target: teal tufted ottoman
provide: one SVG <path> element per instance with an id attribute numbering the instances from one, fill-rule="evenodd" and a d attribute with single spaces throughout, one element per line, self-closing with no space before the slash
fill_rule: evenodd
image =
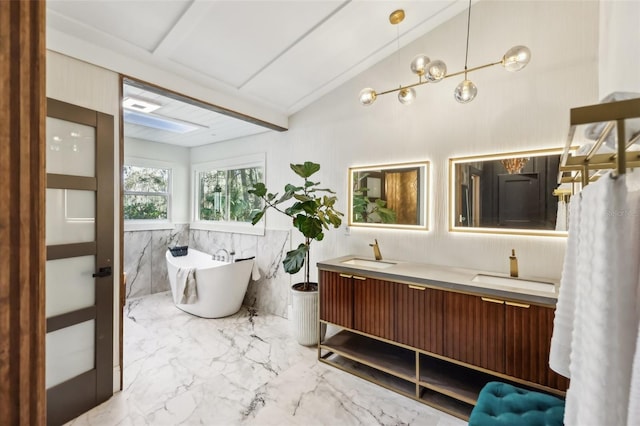
<path id="1" fill-rule="evenodd" d="M 469 420 L 469 426 L 562 426 L 563 422 L 565 401 L 550 395 L 526 390 L 502 382 L 489 382 L 482 389 L 479 395 L 476 406 L 472 410 Z"/>

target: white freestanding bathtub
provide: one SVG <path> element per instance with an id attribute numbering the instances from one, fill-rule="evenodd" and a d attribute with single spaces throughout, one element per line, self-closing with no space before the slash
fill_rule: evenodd
<path id="1" fill-rule="evenodd" d="M 213 260 L 211 255 L 189 248 L 186 256 L 173 257 L 169 250 L 165 254 L 171 291 L 174 296 L 176 291 L 176 276 L 180 268 L 195 268 L 195 274 L 197 294 L 197 301 L 192 304 L 175 304 L 178 308 L 188 313 L 205 318 L 219 318 L 234 314 L 240 309 L 251 276 L 254 259 L 249 259 L 231 263 Z"/>

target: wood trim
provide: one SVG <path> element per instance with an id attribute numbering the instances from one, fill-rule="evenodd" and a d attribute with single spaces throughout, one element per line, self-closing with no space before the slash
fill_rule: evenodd
<path id="1" fill-rule="evenodd" d="M 46 178 L 46 187 L 53 189 L 61 189 L 84 190 L 96 191 L 97 187 L 97 181 L 95 177 L 89 177 L 54 174 L 47 174 Z"/>
<path id="2" fill-rule="evenodd" d="M 89 255 L 96 255 L 96 241 L 92 242 L 78 243 L 69 244 L 53 245 L 47 246 L 46 251 L 47 253 L 46 260 L 53 260 Z"/>
<path id="3" fill-rule="evenodd" d="M 0 1 L 0 112 L 0 183 L 0 282 L 0 411 L 3 423 L 14 425 L 32 425 L 43 424 L 45 420 L 44 349 L 45 324 L 44 301 L 44 249 L 45 126 L 45 2 L 41 0 L 28 1 Z"/>
<path id="4" fill-rule="evenodd" d="M 105 267 L 113 267 L 114 245 L 114 117 L 103 113 L 97 112 L 96 142 L 96 174 L 98 186 L 98 195 L 96 201 L 96 234 L 98 243 L 96 250 L 96 268 Z M 97 381 L 96 386 L 98 403 L 105 401 L 113 395 L 113 347 L 114 283 L 116 278 L 112 276 L 101 278 L 96 278 L 96 318 L 96 365 L 105 367 L 98 369 Z"/>
<path id="5" fill-rule="evenodd" d="M 61 425 L 87 411 L 96 405 L 96 401 L 94 395 L 94 390 L 96 386 L 96 370 L 92 369 L 80 375 L 53 387 L 47 390 L 47 396 L 52 408 L 49 412 L 48 425 Z M 81 399 L 77 398 L 80 394 Z M 69 398 L 73 395 L 73 399 Z"/>
<path id="6" fill-rule="evenodd" d="M 288 129 L 270 122 L 254 117 L 223 107 L 206 102 L 168 89 L 149 82 L 139 80 L 129 76 L 121 76 L 124 84 L 151 91 L 176 100 L 201 108 L 257 125 L 269 129 L 281 132 L 287 131 Z"/>
<path id="7" fill-rule="evenodd" d="M 123 105 L 122 107 L 124 77 L 120 74 L 119 97 L 119 138 L 118 142 L 119 150 L 118 152 L 119 156 L 118 170 L 119 174 L 119 218 L 119 254 L 120 276 L 119 297 L 120 301 L 118 313 L 119 313 L 119 352 L 120 390 L 123 390 L 123 362 L 124 352 L 123 348 L 124 342 L 124 308 L 126 301 L 126 276 L 124 270 L 124 215 L 123 211 L 124 201 L 124 181 L 123 177 L 124 157 L 124 136 Z"/>
<path id="8" fill-rule="evenodd" d="M 69 117 L 73 117 L 73 122 L 89 126 L 94 128 L 98 125 L 96 112 L 93 110 L 50 98 L 47 98 L 47 116 L 63 120 L 69 120 Z"/>
<path id="9" fill-rule="evenodd" d="M 46 332 L 49 333 L 60 329 L 78 324 L 96 318 L 96 307 L 92 305 L 88 307 L 47 318 L 46 323 Z"/>

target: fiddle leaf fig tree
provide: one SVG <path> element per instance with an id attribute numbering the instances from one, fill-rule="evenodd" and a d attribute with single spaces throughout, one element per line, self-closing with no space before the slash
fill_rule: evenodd
<path id="1" fill-rule="evenodd" d="M 252 212 L 251 221 L 253 225 L 259 222 L 267 211 L 271 208 L 292 218 L 293 226 L 301 232 L 304 237 L 304 242 L 295 249 L 287 252 L 283 262 L 284 270 L 290 274 L 297 273 L 304 266 L 304 282 L 299 289 L 303 291 L 310 291 L 315 289 L 310 280 L 309 249 L 312 241 L 323 241 L 325 231 L 331 226 L 337 228 L 341 225 L 343 213 L 334 209 L 337 198 L 334 191 L 319 187 L 320 183 L 312 181 L 310 177 L 320 170 L 320 165 L 312 162 L 306 162 L 302 164 L 290 164 L 291 169 L 305 181 L 300 185 L 287 184 L 284 188 L 284 193 L 280 196 L 276 193 L 269 193 L 264 183 L 257 183 L 247 192 L 261 198 L 264 202 L 264 208 Z M 283 204 L 290 201 L 294 202 L 285 208 Z"/>

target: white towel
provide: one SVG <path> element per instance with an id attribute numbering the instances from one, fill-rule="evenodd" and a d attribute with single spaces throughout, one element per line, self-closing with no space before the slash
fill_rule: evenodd
<path id="1" fill-rule="evenodd" d="M 250 261 L 252 262 L 251 280 L 255 281 L 260 280 L 261 276 L 256 260 L 255 256 L 251 256 L 253 257 L 249 257 L 240 259 L 236 259 L 235 262 Z"/>
<path id="2" fill-rule="evenodd" d="M 256 281 L 260 279 L 261 277 L 261 275 L 256 261 L 254 258 L 253 262 L 251 278 L 254 281 Z"/>
<path id="3" fill-rule="evenodd" d="M 197 301 L 196 274 L 196 268 L 178 268 L 176 275 L 176 290 L 174 296 L 174 302 L 177 304 L 192 304 Z"/>
<path id="4" fill-rule="evenodd" d="M 557 211 L 556 226 L 555 231 L 568 231 L 568 216 L 567 212 L 568 208 L 568 204 L 564 200 L 560 200 L 557 204 Z"/>
<path id="5" fill-rule="evenodd" d="M 583 190 L 580 211 L 580 224 L 576 268 L 576 287 L 575 308 L 569 369 L 571 381 L 566 400 L 565 421 L 566 426 L 583 425 L 626 424 L 635 340 L 638 324 L 635 293 L 638 283 L 638 266 L 639 240 L 633 241 L 630 233 L 631 219 L 627 203 L 627 193 L 624 176 L 614 180 L 607 175 Z"/>
<path id="6" fill-rule="evenodd" d="M 629 426 L 637 426 L 640 422 L 640 327 L 637 333 L 635 354 L 633 362 L 630 390 L 629 405 L 627 424 Z M 636 171 L 627 174 L 627 187 L 630 192 L 628 196 L 628 202 L 629 214 L 632 221 L 632 228 L 631 232 L 635 234 L 628 237 L 632 239 L 640 240 L 640 171 L 636 169 Z M 636 302 L 636 313 L 640 316 L 640 276 L 639 276 L 635 294 Z M 640 255 L 636 254 L 635 261 L 640 264 Z"/>
<path id="7" fill-rule="evenodd" d="M 570 376 L 569 368 L 574 315 L 575 315 L 575 302 L 577 281 L 577 257 L 580 223 L 580 208 L 581 196 L 573 196 L 569 204 L 570 214 L 568 239 L 557 303 L 555 313 L 549 360 L 550 368 L 566 377 Z"/>

